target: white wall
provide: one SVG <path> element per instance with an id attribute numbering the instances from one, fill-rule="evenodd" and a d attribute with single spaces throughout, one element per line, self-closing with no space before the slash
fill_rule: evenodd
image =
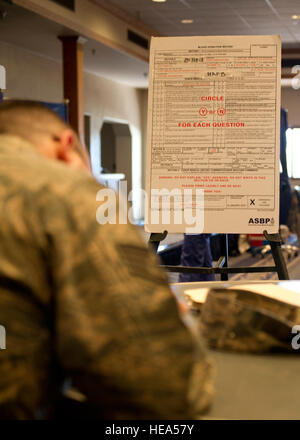
<path id="1" fill-rule="evenodd" d="M 132 168 L 132 189 L 137 193 L 134 197 L 134 214 L 136 219 L 143 218 L 142 198 L 138 191 L 142 186 L 142 150 L 143 146 L 142 141 L 143 131 L 142 116 L 143 108 L 140 96 L 143 91 L 117 83 L 89 73 L 85 73 L 84 79 L 85 101 L 85 111 L 92 115 L 91 124 L 91 155 L 93 168 L 93 172 L 96 178 L 100 178 L 100 133 L 101 127 L 104 121 L 127 123 L 129 124 L 132 140 L 132 157 L 133 161 Z"/>
<path id="2" fill-rule="evenodd" d="M 38 56 L 28 51 L 5 43 L 0 42 L 0 64 L 6 68 L 6 88 L 4 96 L 11 98 L 39 100 L 46 101 L 61 102 L 63 99 L 62 64 L 52 60 Z"/>
<path id="3" fill-rule="evenodd" d="M 126 177 L 127 183 L 128 192 L 132 191 L 132 172 L 131 149 L 131 136 L 130 135 L 126 136 L 116 136 L 116 173 L 124 173 Z"/>
<path id="4" fill-rule="evenodd" d="M 85 72 L 84 77 L 85 112 L 91 115 L 91 153 L 93 173 L 97 179 L 100 173 L 100 132 L 103 120 L 129 123 L 132 138 L 133 164 L 133 187 L 137 189 L 142 187 L 142 133 L 143 129 L 142 116 L 143 108 L 142 91 L 122 84 L 117 83 L 89 73 Z M 0 42 L 0 64 L 6 67 L 7 81 L 7 87 L 3 96 L 10 98 L 29 99 L 54 102 L 62 102 L 63 96 L 62 64 L 54 60 L 45 58 L 20 48 Z M 142 217 L 140 202 L 138 198 L 136 214 L 137 218 Z"/>
<path id="5" fill-rule="evenodd" d="M 141 108 L 139 96 L 140 91 L 131 87 L 123 85 L 89 73 L 85 73 L 84 78 L 85 108 L 85 112 L 92 114 L 91 155 L 93 159 L 93 171 L 96 176 L 100 169 L 100 158 L 99 154 L 100 142 L 100 132 L 103 121 L 118 122 L 123 122 L 127 123 L 141 134 L 142 129 L 141 118 Z M 140 142 L 139 149 L 143 148 Z"/>

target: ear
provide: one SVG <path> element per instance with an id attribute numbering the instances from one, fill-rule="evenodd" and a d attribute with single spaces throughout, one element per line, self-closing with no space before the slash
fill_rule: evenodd
<path id="1" fill-rule="evenodd" d="M 57 152 L 57 159 L 69 163 L 71 159 L 71 154 L 74 146 L 75 140 L 75 135 L 73 131 L 69 129 L 66 129 L 60 134 L 58 143 Z"/>

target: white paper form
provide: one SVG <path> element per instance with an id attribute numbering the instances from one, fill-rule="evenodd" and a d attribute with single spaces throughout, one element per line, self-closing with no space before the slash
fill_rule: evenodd
<path id="1" fill-rule="evenodd" d="M 279 227 L 279 166 L 280 112 L 281 45 L 280 36 L 237 36 L 202 37 L 160 37 L 151 39 L 147 143 L 147 165 L 148 225 L 144 225 L 148 232 L 181 232 L 262 233 L 265 229 L 270 233 L 277 232 Z M 171 217 L 169 225 L 156 218 L 152 221 L 151 212 L 163 209 L 156 195 L 151 199 L 151 191 L 178 190 L 182 193 L 174 192 L 175 197 L 171 198 L 171 207 L 178 213 L 180 203 L 184 201 L 183 191 L 189 189 L 193 194 L 187 198 L 193 208 L 204 209 L 204 230 L 187 231 L 184 215 L 181 223 Z M 204 208 L 200 208 L 200 195 L 196 195 L 196 190 L 204 191 Z"/>

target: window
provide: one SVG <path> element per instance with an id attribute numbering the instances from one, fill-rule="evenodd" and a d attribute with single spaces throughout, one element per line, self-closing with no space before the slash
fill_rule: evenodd
<path id="1" fill-rule="evenodd" d="M 300 178 L 300 128 L 289 128 L 286 132 L 286 138 L 287 144 L 286 153 L 288 173 L 289 177 L 294 178 Z"/>

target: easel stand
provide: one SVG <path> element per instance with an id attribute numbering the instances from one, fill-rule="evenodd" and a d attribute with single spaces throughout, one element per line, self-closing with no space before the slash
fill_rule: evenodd
<path id="1" fill-rule="evenodd" d="M 275 265 L 274 266 L 256 267 L 228 267 L 228 234 L 222 234 L 222 245 L 221 254 L 224 255 L 220 257 L 215 266 L 210 268 L 204 267 L 173 266 L 165 265 L 160 267 L 171 272 L 191 273 L 208 274 L 221 274 L 221 280 L 227 281 L 229 273 L 252 273 L 273 272 L 277 272 L 279 280 L 288 280 L 289 276 L 285 261 L 282 252 L 281 245 L 281 241 L 279 233 L 273 234 L 269 234 L 265 229 L 264 234 L 265 238 L 269 241 Z M 164 240 L 169 232 L 165 231 L 162 233 L 151 233 L 149 241 L 149 245 L 153 246 L 156 252 L 157 252 L 160 241 Z"/>

